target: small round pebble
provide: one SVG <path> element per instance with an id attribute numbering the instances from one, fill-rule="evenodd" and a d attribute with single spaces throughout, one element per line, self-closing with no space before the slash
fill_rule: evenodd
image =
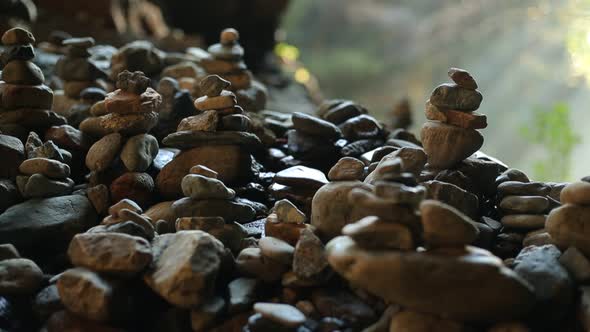
<path id="1" fill-rule="evenodd" d="M 304 314 L 299 310 L 291 305 L 274 303 L 263 303 L 261 302 L 254 305 L 254 311 L 262 315 L 263 317 L 285 326 L 291 327 L 295 327 L 299 326 L 305 322 L 306 318 Z"/>

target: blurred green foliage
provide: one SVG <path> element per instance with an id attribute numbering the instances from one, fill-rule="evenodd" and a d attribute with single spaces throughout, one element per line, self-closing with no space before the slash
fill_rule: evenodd
<path id="1" fill-rule="evenodd" d="M 571 123 L 571 111 L 567 104 L 563 103 L 558 103 L 549 108 L 539 107 L 533 110 L 533 120 L 520 128 L 520 135 L 532 144 L 542 147 L 546 156 L 540 160 L 534 161 L 533 170 L 535 179 L 542 181 L 565 181 L 570 180 L 570 174 L 573 150 L 581 141 L 580 136 L 574 132 Z"/>

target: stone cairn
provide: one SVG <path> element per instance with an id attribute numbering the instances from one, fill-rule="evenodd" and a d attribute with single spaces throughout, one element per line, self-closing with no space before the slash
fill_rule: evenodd
<path id="1" fill-rule="evenodd" d="M 27 159 L 22 162 L 19 167 L 19 172 L 23 175 L 17 176 L 16 181 L 18 187 L 21 194 L 24 198 L 37 198 L 69 195 L 73 190 L 74 186 L 74 182 L 70 177 L 70 167 L 67 163 L 71 162 L 72 156 L 67 150 L 63 150 L 57 147 L 52 141 L 42 142 L 36 133 L 31 132 L 25 145 Z"/>
<path id="2" fill-rule="evenodd" d="M 266 88 L 260 83 L 254 80 L 252 73 L 247 68 L 243 60 L 244 54 L 244 49 L 239 43 L 239 32 L 231 27 L 222 31 L 220 35 L 220 42 L 212 45 L 207 50 L 210 55 L 202 57 L 199 63 L 204 68 L 207 73 L 220 76 L 231 83 L 230 89 L 236 94 L 238 102 L 246 111 L 255 112 L 262 110 L 266 106 L 267 93 Z M 205 91 L 201 90 L 199 94 L 206 95 Z"/>
<path id="3" fill-rule="evenodd" d="M 168 147 L 179 149 L 183 151 L 162 169 L 157 179 L 157 185 L 161 193 L 166 197 L 174 198 L 181 195 L 181 181 L 192 166 L 203 165 L 216 171 L 219 175 L 220 180 L 229 184 L 234 184 L 246 180 L 252 176 L 251 169 L 252 158 L 250 154 L 261 150 L 262 145 L 257 136 L 249 132 L 250 122 L 248 117 L 242 114 L 243 110 L 237 103 L 235 95 L 226 89 L 230 83 L 216 75 L 205 77 L 201 83 L 201 89 L 205 92 L 204 96 L 195 100 L 194 104 L 199 113 L 184 119 L 180 123 L 176 131 L 163 139 L 163 144 Z"/>
<path id="4" fill-rule="evenodd" d="M 106 90 L 103 80 L 108 78 L 108 74 L 98 67 L 96 63 L 90 59 L 91 54 L 89 53 L 88 49 L 96 44 L 92 37 L 85 37 L 83 38 L 71 38 L 63 40 L 62 45 L 67 48 L 67 52 L 65 56 L 61 57 L 56 64 L 56 73 L 62 79 L 64 92 L 67 97 L 74 99 L 80 98 L 80 93 L 85 89 L 91 87 L 97 87 Z"/>
<path id="5" fill-rule="evenodd" d="M 483 136 L 476 130 L 487 127 L 487 119 L 485 115 L 474 112 L 481 104 L 482 96 L 474 79 L 467 71 L 452 67 L 447 74 L 455 82 L 442 84 L 435 88 L 426 104 L 425 114 L 428 121 L 422 126 L 421 137 L 425 152 L 428 156 L 429 167 L 440 169 L 446 169 L 451 167 L 475 153 L 483 144 Z"/>
<path id="6" fill-rule="evenodd" d="M 2 37 L 2 42 L 6 47 L 1 57 L 3 66 L 0 84 L 1 97 L 0 108 L 0 127 L 4 131 L 25 139 L 30 130 L 35 130 L 42 134 L 44 129 L 54 125 L 62 125 L 67 122 L 64 118 L 51 111 L 53 100 L 53 91 L 44 84 L 45 77 L 40 68 L 31 61 L 36 57 L 32 44 L 36 42 L 34 36 L 29 32 L 20 28 L 14 28 L 5 32 Z"/>
<path id="7" fill-rule="evenodd" d="M 95 118 L 88 118 L 82 122 L 81 128 L 89 128 L 84 125 L 93 124 L 98 125 L 99 129 L 93 133 L 103 132 L 106 134 L 91 146 L 86 156 L 86 165 L 91 172 L 90 182 L 92 186 L 102 184 L 109 185 L 112 201 L 118 201 L 126 197 L 132 198 L 142 206 L 150 202 L 154 186 L 153 178 L 147 172 L 159 152 L 159 146 L 156 138 L 147 133 L 157 124 L 161 96 L 156 91 L 149 87 L 149 79 L 140 72 L 132 73 L 124 70 L 119 76 L 117 83 L 117 90 L 108 94 L 104 101 L 104 108 L 105 114 Z"/>

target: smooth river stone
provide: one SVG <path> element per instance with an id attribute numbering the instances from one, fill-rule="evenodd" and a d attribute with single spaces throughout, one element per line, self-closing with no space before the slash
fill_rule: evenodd
<path id="1" fill-rule="evenodd" d="M 479 108 L 483 98 L 482 94 L 479 91 L 467 89 L 452 83 L 444 83 L 435 88 L 430 97 L 430 103 L 441 108 L 463 111 L 473 111 Z"/>
<path id="2" fill-rule="evenodd" d="M 462 249 L 449 249 L 420 253 L 410 253 L 398 251 L 369 251 L 361 249 L 348 237 L 339 237 L 330 241 L 327 245 L 328 262 L 337 272 L 354 284 L 384 299 L 416 311 L 434 314 L 468 322 L 491 322 L 521 317 L 529 313 L 535 302 L 532 287 L 511 270 L 503 265 L 502 261 L 485 250 L 473 247 Z"/>
<path id="3" fill-rule="evenodd" d="M 553 240 L 560 248 L 564 249 L 571 246 L 575 247 L 588 256 L 590 256 L 590 207 L 584 207 L 570 204 L 566 204 L 551 211 L 548 216 L 545 227 Z"/>
<path id="4" fill-rule="evenodd" d="M 540 214 L 544 212 L 549 206 L 549 201 L 547 198 L 540 196 L 507 196 L 502 199 L 499 205 L 503 212 L 507 213 L 516 214 Z"/>
<path id="5" fill-rule="evenodd" d="M 560 198 L 561 203 L 564 204 L 590 205 L 590 182 L 580 181 L 579 182 L 575 182 L 568 185 L 561 191 Z"/>
<path id="6" fill-rule="evenodd" d="M 255 151 L 262 147 L 262 144 L 256 135 L 247 132 L 227 131 L 214 132 L 194 131 L 179 131 L 171 134 L 164 138 L 162 142 L 166 146 L 182 149 L 188 149 L 196 147 L 212 145 L 240 145 L 244 150 Z"/>
<path id="7" fill-rule="evenodd" d="M 484 141 L 482 134 L 473 129 L 465 129 L 437 122 L 427 121 L 423 126 L 421 132 L 421 137 L 424 149 L 428 157 L 428 162 L 430 166 L 434 168 L 447 169 L 467 158 L 480 149 Z"/>

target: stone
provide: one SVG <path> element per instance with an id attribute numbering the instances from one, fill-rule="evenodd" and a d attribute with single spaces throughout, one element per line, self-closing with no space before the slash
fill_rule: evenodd
<path id="1" fill-rule="evenodd" d="M 257 302 L 259 303 L 254 304 L 254 312 L 261 314 L 265 318 L 279 324 L 279 325 L 294 328 L 302 325 L 306 320 L 305 315 L 301 311 L 296 308 L 292 306 L 287 304 Z"/>
<path id="2" fill-rule="evenodd" d="M 475 90 L 467 89 L 455 84 L 449 83 L 444 83 L 435 88 L 430 97 L 430 102 L 437 107 L 462 111 L 473 111 L 479 108 L 483 98 L 480 92 Z"/>
<path id="3" fill-rule="evenodd" d="M 286 199 L 283 199 L 276 202 L 273 208 L 273 211 L 280 222 L 286 223 L 297 224 L 303 224 L 307 219 L 304 213 L 297 208 L 293 203 Z"/>
<path id="4" fill-rule="evenodd" d="M 584 207 L 570 204 L 566 204 L 551 211 L 548 216 L 545 226 L 546 230 L 551 236 L 555 244 L 564 249 L 571 246 L 575 247 L 588 256 L 590 256 L 590 236 L 588 236 L 588 229 L 587 225 L 590 218 L 590 207 Z"/>
<path id="5" fill-rule="evenodd" d="M 506 181 L 499 184 L 497 188 L 498 192 L 503 196 L 517 195 L 524 196 L 545 196 L 549 194 L 552 188 L 546 184 L 542 182 L 528 182 L 510 181 Z"/>
<path id="6" fill-rule="evenodd" d="M 73 180 L 69 178 L 57 180 L 50 179 L 42 174 L 36 173 L 29 177 L 23 176 L 17 177 L 17 183 L 18 185 L 20 180 L 24 182 L 19 187 L 23 196 L 29 198 L 36 198 L 58 196 L 68 195 L 72 192 L 75 184 Z"/>
<path id="7" fill-rule="evenodd" d="M 8 243 L 4 244 L 0 244 L 0 261 L 8 259 L 19 258 L 21 258 L 20 255 L 17 250 L 12 244 Z"/>
<path id="8" fill-rule="evenodd" d="M 220 110 L 233 107 L 237 104 L 236 97 L 233 93 L 227 92 L 228 93 L 223 93 L 219 96 L 213 97 L 203 96 L 196 99 L 194 104 L 196 109 L 201 111 L 212 110 Z"/>
<path id="9" fill-rule="evenodd" d="M 331 168 L 328 174 L 328 178 L 332 181 L 348 181 L 363 180 L 364 170 L 365 164 L 358 159 L 351 157 L 343 157 Z"/>
<path id="10" fill-rule="evenodd" d="M 190 316 L 191 320 L 191 326 L 194 331 L 204 331 L 210 328 L 214 323 L 216 319 L 220 317 L 224 310 L 226 306 L 226 301 L 221 297 L 217 296 L 210 299 L 202 305 L 197 308 L 191 310 Z"/>
<path id="11" fill-rule="evenodd" d="M 19 171 L 24 174 L 28 175 L 32 175 L 36 173 L 42 174 L 50 178 L 57 179 L 64 179 L 70 176 L 70 167 L 66 164 L 59 161 L 45 158 L 33 158 L 23 161 L 19 167 Z"/>
<path id="12" fill-rule="evenodd" d="M 151 42 L 143 40 L 138 40 L 127 44 L 120 48 L 117 53 L 113 54 L 111 61 L 111 79 L 116 80 L 119 73 L 125 70 L 134 71 L 138 71 L 139 70 L 149 76 L 158 74 L 164 68 L 164 53 L 155 47 Z"/>
<path id="13" fill-rule="evenodd" d="M 590 182 L 582 181 L 578 181 L 580 182 L 575 182 L 568 185 L 562 190 L 560 196 L 560 200 L 562 204 L 573 204 L 590 206 Z"/>
<path id="14" fill-rule="evenodd" d="M 477 237 L 480 230 L 476 227 L 475 222 L 458 210 L 451 206 L 435 200 L 425 200 L 420 205 L 423 229 L 423 237 L 426 244 L 431 247 L 451 247 L 455 246 L 460 247 L 472 243 Z"/>
<path id="15" fill-rule="evenodd" d="M 207 146 L 197 147 L 180 153 L 169 163 L 161 170 L 156 179 L 157 186 L 161 194 L 166 198 L 174 198 L 182 196 L 181 184 L 182 180 L 192 167 L 196 165 L 201 165 L 209 168 L 217 172 L 220 180 L 230 185 L 248 173 L 244 170 L 249 170 L 251 165 L 251 158 L 249 154 L 238 146 L 232 145 L 224 145 L 222 146 Z"/>
<path id="16" fill-rule="evenodd" d="M 86 136 L 83 132 L 71 126 L 67 125 L 63 125 L 61 126 L 54 126 L 50 128 L 46 131 L 45 138 L 46 140 L 50 140 L 62 148 L 67 149 L 71 151 L 87 151 L 90 146 L 90 138 Z"/>
<path id="17" fill-rule="evenodd" d="M 131 114 L 123 114 L 111 113 L 98 118 L 101 128 L 108 133 L 116 132 L 126 136 L 133 136 L 139 134 L 148 132 L 158 124 L 158 113 L 154 112 L 141 112 L 143 113 Z M 79 128 L 82 130 L 82 123 Z"/>
<path id="18" fill-rule="evenodd" d="M 228 131 L 252 131 L 254 126 L 251 119 L 247 116 L 242 114 L 232 114 L 221 117 L 221 129 Z"/>
<path id="19" fill-rule="evenodd" d="M 71 241 L 67 252 L 71 262 L 76 266 L 90 269 L 96 272 L 117 275 L 133 275 L 143 270 L 152 261 L 152 255 L 149 243 L 143 238 L 117 233 L 86 233 L 82 234 L 77 234 Z"/>
<path id="20" fill-rule="evenodd" d="M 477 196 L 452 184 L 434 180 L 421 183 L 427 188 L 427 198 L 437 200 L 445 203 L 454 207 L 473 219 L 479 219 L 479 200 Z"/>
<path id="21" fill-rule="evenodd" d="M 326 317 L 333 317 L 337 319 L 344 320 L 350 325 L 360 327 L 365 326 L 372 322 L 377 318 L 376 311 L 373 306 L 367 303 L 367 298 L 363 299 L 348 290 L 328 287 L 322 287 L 312 291 L 311 300 L 320 315 Z"/>
<path id="22" fill-rule="evenodd" d="M 304 166 L 295 166 L 282 170 L 275 175 L 273 181 L 287 186 L 303 186 L 318 189 L 329 182 L 323 172 L 316 169 L 311 168 Z"/>
<path id="23" fill-rule="evenodd" d="M 150 79 L 144 75 L 144 73 L 140 71 L 131 72 L 127 70 L 125 70 L 117 74 L 116 88 L 133 93 L 138 95 L 144 93 L 148 88 L 150 83 Z"/>
<path id="24" fill-rule="evenodd" d="M 426 102 L 425 111 L 425 116 L 427 120 L 439 121 L 445 123 L 447 123 L 448 119 L 446 114 L 445 109 L 441 109 L 434 105 L 429 100 Z"/>
<path id="25" fill-rule="evenodd" d="M 87 189 L 87 196 L 90 201 L 99 215 L 105 215 L 109 209 L 110 203 L 110 196 L 108 186 L 101 184 Z"/>
<path id="26" fill-rule="evenodd" d="M 464 88 L 474 90 L 478 88 L 478 85 L 469 72 L 463 69 L 451 67 L 448 72 L 448 76 L 458 85 Z"/>
<path id="27" fill-rule="evenodd" d="M 536 325 L 545 326 L 559 322 L 567 315 L 568 311 L 574 300 L 574 284 L 570 278 L 567 271 L 560 265 L 558 260 L 561 254 L 559 249 L 553 245 L 546 245 L 542 246 L 530 246 L 523 249 L 514 260 L 513 269 L 517 274 L 532 285 L 537 299 L 533 314 L 536 319 Z"/>
<path id="28" fill-rule="evenodd" d="M 451 110 L 445 110 L 446 115 L 446 119 L 445 123 L 462 128 L 467 129 L 483 129 L 487 127 L 487 116 L 476 112 L 470 112 Z"/>
<path id="29" fill-rule="evenodd" d="M 33 294 L 42 286 L 43 278 L 43 272 L 34 261 L 23 258 L 12 258 L 0 261 L 0 292 L 3 296 L 10 295 L 28 295 Z"/>
<path id="30" fill-rule="evenodd" d="M 392 203 L 413 206 L 417 206 L 425 198 L 426 192 L 426 188 L 420 185 L 413 187 L 404 185 L 400 183 L 381 181 L 375 182 L 374 192 L 377 197 L 384 199 Z"/>
<path id="31" fill-rule="evenodd" d="M 179 80 L 188 79 L 197 80 L 204 75 L 204 70 L 194 63 L 190 61 L 183 61 L 176 64 L 171 65 L 167 67 L 162 70 L 162 77 L 171 77 Z"/>
<path id="32" fill-rule="evenodd" d="M 8 46 L 4 47 L 4 51 L 0 55 L 0 63 L 7 63 L 14 60 L 20 60 L 29 61 L 35 59 L 35 52 L 33 46 L 29 44 L 24 45 L 20 44 L 22 45 L 18 45 Z"/>
<path id="33" fill-rule="evenodd" d="M 351 140 L 355 140 L 373 138 L 377 137 L 381 134 L 382 128 L 381 124 L 377 120 L 371 116 L 364 114 L 351 118 L 347 120 L 343 123 L 338 126 L 342 132 L 342 136 L 346 139 Z"/>
<path id="34" fill-rule="evenodd" d="M 8 208 L 14 205 L 20 201 L 20 194 L 18 189 L 16 185 L 12 180 L 6 179 L 0 179 L 0 213 L 4 212 Z"/>
<path id="35" fill-rule="evenodd" d="M 95 62 L 87 58 L 81 58 L 67 57 L 67 56 L 59 59 L 55 66 L 55 73 L 63 80 L 67 82 L 79 82 L 83 85 L 93 85 L 89 82 L 95 81 L 97 79 L 106 79 L 107 75 L 105 71 L 98 66 Z M 77 94 L 80 96 L 81 92 L 87 88 L 77 88 L 81 91 Z M 84 84 L 81 82 L 88 82 L 88 84 Z"/>
<path id="36" fill-rule="evenodd" d="M 252 151 L 260 150 L 262 144 L 260 140 L 256 135 L 247 132 L 225 131 L 212 132 L 196 131 L 181 131 L 170 134 L 166 137 L 162 141 L 165 146 L 181 149 L 189 149 L 209 145 L 240 145 L 242 149 Z"/>
<path id="37" fill-rule="evenodd" d="M 460 332 L 465 331 L 465 327 L 459 322 L 440 318 L 434 315 L 427 314 L 411 311 L 404 311 L 394 315 L 391 320 L 389 331 L 393 332 L 397 331 L 418 332 L 427 332 L 431 331 L 444 332 Z"/>
<path id="38" fill-rule="evenodd" d="M 239 223 L 242 223 L 250 221 L 255 217 L 255 211 L 251 206 L 236 202 L 216 199 L 210 200 L 195 200 L 188 198 L 183 198 L 172 204 L 172 208 L 177 218 L 184 217 L 193 217 L 197 216 L 202 217 L 207 217 L 220 216 L 227 222 L 235 221 Z"/>
<path id="39" fill-rule="evenodd" d="M 112 282 L 89 270 L 81 268 L 68 269 L 60 275 L 57 281 L 57 285 L 60 298 L 64 306 L 71 312 L 84 318 L 100 322 L 105 322 L 111 320 L 116 312 L 117 307 L 123 307 L 124 303 L 118 303 L 114 289 L 115 285 Z"/>
<path id="40" fill-rule="evenodd" d="M 359 181 L 342 181 L 328 184 L 324 186 L 317 191 L 313 197 L 311 212 L 311 224 L 318 230 L 318 234 L 323 238 L 329 239 L 340 235 L 342 228 L 346 225 L 356 221 L 362 217 L 355 211 L 356 207 L 350 204 L 348 198 L 350 192 L 356 188 L 361 188 L 370 191 L 372 187 Z"/>
<path id="41" fill-rule="evenodd" d="M 219 116 L 215 110 L 208 110 L 196 115 L 185 118 L 180 122 L 178 126 L 177 131 L 200 131 L 213 132 L 217 130 Z"/>
<path id="42" fill-rule="evenodd" d="M 217 179 L 218 175 L 219 174 L 215 171 L 205 166 L 201 165 L 197 165 L 192 167 L 189 171 L 189 174 L 195 174 L 205 176 L 205 177 Z"/>
<path id="43" fill-rule="evenodd" d="M 21 164 L 25 157 L 24 145 L 22 143 L 18 138 L 12 136 L 0 134 L 0 155 L 3 161 L 0 166 L 0 178 L 14 178 L 18 173 L 18 168 L 20 164 Z"/>
<path id="44" fill-rule="evenodd" d="M 18 45 L 31 44 L 35 44 L 35 39 L 32 33 L 24 29 L 19 27 L 15 27 L 4 32 L 1 39 L 2 43 L 6 46 Z"/>
<path id="45" fill-rule="evenodd" d="M 207 199 L 216 199 L 229 200 L 235 198 L 235 191 L 226 187 L 224 183 L 220 180 L 196 174 L 188 174 L 183 179 L 181 185 L 183 192 L 186 196 L 196 200 Z"/>
<path id="46" fill-rule="evenodd" d="M 280 280 L 282 275 L 288 270 L 289 266 L 274 261 L 263 256 L 260 248 L 245 248 L 238 255 L 235 262 L 237 271 L 242 275 L 249 277 L 254 277 L 266 282 L 274 282 Z"/>
<path id="47" fill-rule="evenodd" d="M 258 244 L 260 249 L 263 256 L 277 262 L 288 265 L 292 264 L 295 248 L 286 242 L 282 240 L 273 237 L 267 236 L 262 238 L 261 238 Z"/>
<path id="48" fill-rule="evenodd" d="M 502 210 L 506 213 L 521 214 L 537 214 L 542 213 L 549 208 L 549 202 L 547 198 L 540 196 L 507 196 L 502 199 L 499 205 Z"/>
<path id="49" fill-rule="evenodd" d="M 368 216 L 354 223 L 346 225 L 342 230 L 342 234 L 349 236 L 354 240 L 357 245 L 363 248 L 381 250 L 381 249 L 408 250 L 415 248 L 415 242 L 414 237 L 410 229 L 406 226 L 401 224 L 384 221 L 375 216 Z"/>
<path id="50" fill-rule="evenodd" d="M 394 200 L 377 196 L 373 191 L 369 191 L 362 188 L 353 188 L 348 195 L 348 200 L 349 204 L 353 205 L 353 212 L 358 217 L 370 216 L 371 215 L 376 216 L 386 221 L 400 223 L 414 228 L 419 225 L 419 218 L 415 211 L 415 207 L 408 205 L 396 203 Z"/>
<path id="51" fill-rule="evenodd" d="M 590 261 L 575 247 L 569 247 L 559 258 L 559 263 L 564 267 L 565 267 L 576 282 L 583 283 L 590 281 Z"/>
<path id="52" fill-rule="evenodd" d="M 420 252 L 385 251 L 373 252 L 361 249 L 349 237 L 339 237 L 330 241 L 326 246 L 328 260 L 333 268 L 350 282 L 384 299 L 401 305 L 409 309 L 469 322 L 479 322 L 503 320 L 521 317 L 529 313 L 536 301 L 531 286 L 512 271 L 503 265 L 502 261 L 485 250 L 471 247 Z"/>
<path id="53" fill-rule="evenodd" d="M 200 90 L 202 94 L 206 96 L 211 97 L 220 96 L 221 92 L 230 86 L 230 82 L 217 75 L 210 75 L 203 79 L 200 83 Z"/>
<path id="54" fill-rule="evenodd" d="M 299 224 L 279 222 L 276 214 L 272 213 L 265 219 L 263 224 L 258 227 L 262 228 L 260 231 L 262 234 L 262 229 L 263 229 L 266 236 L 270 236 L 278 238 L 294 246 L 295 246 L 300 237 L 300 232 L 304 229 L 313 227 L 308 224 Z"/>
<path id="55" fill-rule="evenodd" d="M 131 172 L 142 172 L 147 170 L 157 155 L 159 150 L 158 142 L 156 138 L 147 134 L 139 134 L 128 139 L 121 151 L 120 157 L 127 170 Z"/>
<path id="56" fill-rule="evenodd" d="M 86 197 L 79 195 L 73 195 L 42 199 L 32 199 L 11 207 L 0 215 L 0 243 L 11 243 L 22 253 L 28 255 L 32 253 L 52 253 L 64 249 L 75 234 L 82 232 L 97 224 L 97 215 L 92 205 Z"/>
<path id="57" fill-rule="evenodd" d="M 242 59 L 244 55 L 244 51 L 242 47 L 238 44 L 230 45 L 214 44 L 209 47 L 207 51 L 213 55 L 217 59 L 234 62 Z M 231 84 L 234 86 L 236 84 Z M 223 75 L 226 76 L 228 75 Z"/>
<path id="58" fill-rule="evenodd" d="M 102 138 L 91 146 L 86 157 L 86 166 L 92 171 L 96 171 L 98 172 L 103 171 L 112 166 L 115 159 L 120 152 L 123 138 L 120 133 L 112 133 Z"/>
<path id="59" fill-rule="evenodd" d="M 501 219 L 501 223 L 506 227 L 517 229 L 532 230 L 544 228 L 547 217 L 546 215 L 520 214 L 516 214 L 514 215 L 506 215 Z"/>
<path id="60" fill-rule="evenodd" d="M 126 221 L 131 221 L 136 224 L 142 227 L 144 230 L 147 238 L 150 240 L 155 236 L 155 229 L 153 224 L 151 220 L 145 217 L 134 211 L 127 209 L 123 209 L 119 211 L 118 216 L 121 220 Z M 104 224 L 104 219 L 103 222 Z"/>
<path id="61" fill-rule="evenodd" d="M 2 71 L 1 77 L 7 84 L 24 85 L 40 85 L 44 83 L 45 78 L 40 68 L 32 62 L 28 61 L 18 60 L 14 60 L 7 63 L 4 67 Z"/>
<path id="62" fill-rule="evenodd" d="M 53 91 L 48 87 L 44 85 L 28 85 L 4 84 L 1 95 L 3 108 L 10 110 L 13 110 L 23 108 L 29 108 L 45 110 L 49 110 L 52 108 L 53 98 Z"/>
<path id="63" fill-rule="evenodd" d="M 143 212 L 141 207 L 135 202 L 129 199 L 122 199 L 108 209 L 108 213 L 112 216 L 117 217 L 119 217 L 119 212 L 124 209 L 130 210 L 137 213 L 141 213 Z"/>
<path id="64" fill-rule="evenodd" d="M 212 236 L 202 231 L 183 231 L 172 234 L 166 234 L 156 237 L 152 243 L 154 257 L 152 267 L 145 275 L 144 279 L 148 286 L 170 303 L 181 308 L 191 308 L 205 303 L 213 293 L 216 279 L 221 268 L 225 253 L 223 244 Z"/>
<path id="65" fill-rule="evenodd" d="M 312 230 L 308 229 L 302 229 L 300 237 L 295 247 L 292 268 L 297 277 L 306 280 L 316 280 L 320 281 L 328 275 L 330 271 L 328 262 L 326 256 L 324 245 L 320 239 L 316 236 Z"/>
<path id="66" fill-rule="evenodd" d="M 122 175 L 111 182 L 110 188 L 111 198 L 114 201 L 118 201 L 124 198 L 128 198 L 136 202 L 141 206 L 148 206 L 152 200 L 155 187 L 154 181 L 150 175 L 146 173 L 132 172 L 127 172 Z"/>
<path id="67" fill-rule="evenodd" d="M 260 284 L 258 280 L 251 278 L 242 278 L 233 279 L 228 285 L 229 301 L 228 309 L 229 313 L 233 314 L 249 310 L 258 297 L 257 290 Z"/>
<path id="68" fill-rule="evenodd" d="M 427 121 L 423 126 L 421 132 L 421 137 L 424 149 L 428 157 L 428 163 L 431 167 L 445 169 L 450 168 L 475 153 L 483 144 L 483 136 L 477 131 L 473 129 L 465 129 L 437 122 Z"/>
<path id="69" fill-rule="evenodd" d="M 514 181 L 526 183 L 530 182 L 530 180 L 526 174 L 520 170 L 511 168 L 505 171 L 499 176 L 498 176 L 496 180 L 496 184 L 499 185 L 504 182 L 509 181 Z"/>
<path id="70" fill-rule="evenodd" d="M 298 112 L 294 112 L 292 115 L 292 119 L 293 125 L 295 129 L 304 133 L 308 135 L 315 136 L 331 140 L 335 140 L 339 139 L 342 135 L 339 128 L 335 125 L 329 122 L 304 113 Z"/>
<path id="71" fill-rule="evenodd" d="M 60 299 L 57 287 L 54 283 L 40 290 L 36 295 L 32 304 L 32 308 L 37 317 L 44 321 L 48 319 L 52 314 L 56 312 L 64 309 Z"/>

